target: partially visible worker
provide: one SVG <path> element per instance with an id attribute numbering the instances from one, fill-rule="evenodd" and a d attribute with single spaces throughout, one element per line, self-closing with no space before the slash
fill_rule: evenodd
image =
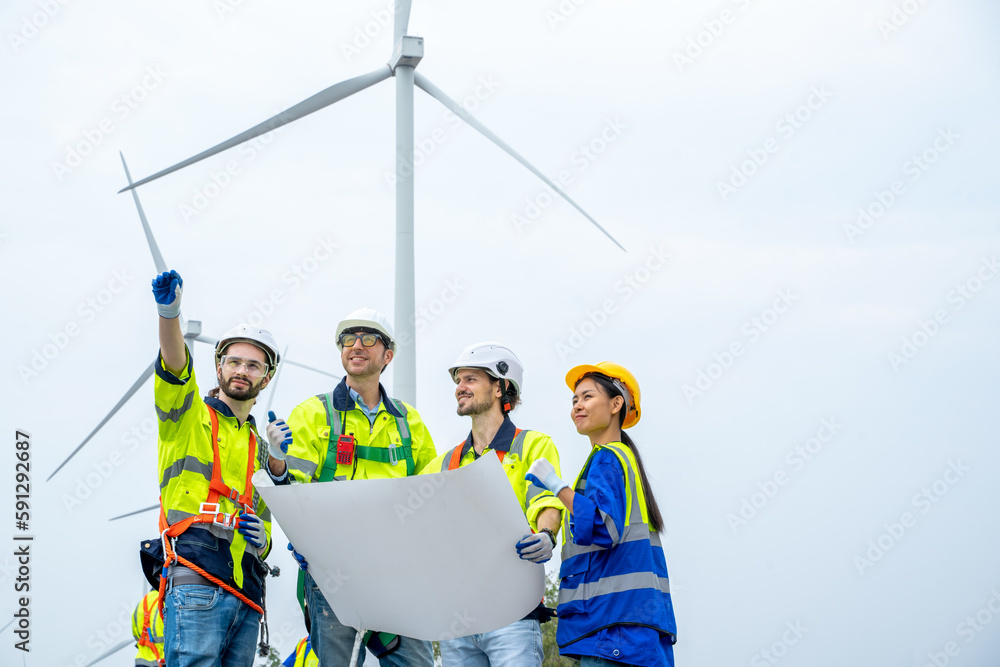
<path id="1" fill-rule="evenodd" d="M 190 352 L 187 348 L 178 322 L 183 282 L 175 270 L 158 275 L 151 283 L 159 314 L 160 353 L 155 364 L 155 406 L 158 419 L 158 477 L 161 496 L 160 528 L 168 568 L 160 589 L 164 614 L 164 656 L 168 667 L 247 667 L 253 662 L 259 625 L 263 632 L 264 578 L 267 572 L 263 559 L 269 551 L 270 513 L 252 488 L 251 477 L 268 459 L 250 411 L 260 391 L 267 386 L 279 362 L 278 346 L 269 332 L 242 324 L 225 334 L 215 348 L 215 373 L 219 384 L 217 396 L 200 397 Z"/>
<path id="2" fill-rule="evenodd" d="M 320 664 L 317 656 L 311 645 L 310 636 L 308 635 L 300 640 L 293 652 L 286 657 L 282 664 L 282 667 L 319 667 Z"/>
<path id="3" fill-rule="evenodd" d="M 573 394 L 571 416 L 579 433 L 588 436 L 592 450 L 572 487 L 561 480 L 555 467 L 543 459 L 533 463 L 527 478 L 553 491 L 566 508 L 559 592 L 557 642 L 561 655 L 581 660 L 581 667 L 632 665 L 655 667 L 674 666 L 673 646 L 676 641 L 676 627 L 665 559 L 659 536 L 664 524 L 636 446 L 624 430 L 638 423 L 641 414 L 639 385 L 631 372 L 616 363 L 605 362 L 571 368 L 565 379 Z"/>
<path id="4" fill-rule="evenodd" d="M 159 606 L 159 590 L 152 590 L 144 596 L 137 606 L 132 617 L 132 634 L 137 643 L 137 653 L 135 659 L 135 667 L 163 667 L 163 620 Z"/>
<path id="5" fill-rule="evenodd" d="M 562 505 L 544 486 L 527 482 L 525 476 L 530 466 L 539 459 L 547 459 L 558 470 L 559 462 L 558 453 L 550 437 L 544 433 L 516 428 L 508 414 L 520 403 L 523 384 L 523 365 L 509 348 L 495 342 L 480 342 L 467 347 L 448 370 L 456 385 L 457 415 L 471 417 L 471 431 L 463 441 L 433 461 L 421 473 L 431 473 L 457 469 L 486 455 L 498 457 L 533 532 L 524 536 L 514 547 L 522 559 L 541 564 L 551 559 L 562 517 Z M 526 618 L 494 631 L 440 641 L 441 660 L 445 667 L 461 665 L 517 665 L 521 667 L 540 666 L 544 659 L 540 623 L 548 620 L 548 611 L 541 602 Z"/>
<path id="6" fill-rule="evenodd" d="M 289 442 L 285 459 L 272 456 L 268 464 L 272 477 L 280 480 L 287 473 L 299 483 L 406 477 L 414 474 L 430 462 L 436 453 L 430 434 L 415 409 L 402 401 L 389 397 L 379 378 L 393 358 L 396 346 L 391 327 L 383 314 L 371 309 L 362 309 L 349 314 L 337 327 L 336 342 L 346 375 L 331 392 L 309 398 L 296 407 L 285 421 L 277 418 L 268 425 L 268 437 L 271 442 Z M 310 613 L 312 644 L 321 663 L 327 665 L 345 665 L 349 663 L 357 630 L 341 623 L 309 572 L 306 561 L 293 549 L 293 554 L 304 572 L 299 581 Z M 376 632 L 368 634 L 367 646 L 385 667 L 431 666 L 433 662 L 431 642 Z M 363 665 L 366 654 L 362 651 L 357 664 Z M 398 577 L 401 573 L 386 573 L 387 577 Z"/>

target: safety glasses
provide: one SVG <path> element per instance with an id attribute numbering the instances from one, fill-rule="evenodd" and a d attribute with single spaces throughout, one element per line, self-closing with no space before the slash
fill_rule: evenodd
<path id="1" fill-rule="evenodd" d="M 356 341 L 360 338 L 363 347 L 370 348 L 374 346 L 381 338 L 379 333 L 363 332 L 361 333 L 342 333 L 339 337 L 340 344 L 344 347 L 353 347 Z"/>
<path id="2" fill-rule="evenodd" d="M 268 369 L 268 364 L 258 361 L 235 356 L 226 355 L 221 357 L 220 363 L 223 368 L 235 373 L 242 367 L 246 369 L 246 374 L 252 377 L 259 377 L 265 374 Z"/>

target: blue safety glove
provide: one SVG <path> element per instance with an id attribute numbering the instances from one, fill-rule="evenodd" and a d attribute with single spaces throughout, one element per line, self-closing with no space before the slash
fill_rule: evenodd
<path id="1" fill-rule="evenodd" d="M 274 411 L 269 411 L 268 414 L 269 423 L 266 429 L 267 437 L 269 445 L 269 455 L 273 458 L 280 460 L 285 460 L 289 447 L 293 441 L 290 428 L 283 420 L 277 419 Z"/>
<path id="2" fill-rule="evenodd" d="M 562 489 L 569 486 L 559 477 L 551 463 L 546 458 L 538 458 L 530 467 L 524 478 L 532 484 L 541 488 L 546 488 L 557 496 Z"/>
<path id="3" fill-rule="evenodd" d="M 295 551 L 293 545 L 289 542 L 287 546 L 288 550 L 290 550 L 298 565 L 301 570 L 306 571 L 308 570 L 308 563 L 302 555 Z"/>
<path id="4" fill-rule="evenodd" d="M 263 521 L 255 514 L 249 511 L 243 511 L 239 517 L 237 529 L 239 533 L 243 535 L 247 542 L 254 546 L 259 552 L 263 551 L 267 544 L 267 537 Z"/>
<path id="5" fill-rule="evenodd" d="M 170 270 L 155 277 L 152 281 L 152 289 L 160 316 L 169 319 L 179 317 L 183 280 L 175 270 Z"/>
<path id="6" fill-rule="evenodd" d="M 551 538 L 548 533 L 542 532 L 525 535 L 516 545 L 516 549 L 519 557 L 523 560 L 527 560 L 539 564 L 547 562 L 552 556 L 554 545 Z"/>

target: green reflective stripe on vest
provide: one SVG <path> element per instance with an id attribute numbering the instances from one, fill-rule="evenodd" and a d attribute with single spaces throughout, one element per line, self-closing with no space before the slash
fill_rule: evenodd
<path id="1" fill-rule="evenodd" d="M 180 407 L 165 411 L 160 408 L 154 402 L 154 407 L 158 417 L 161 422 L 172 421 L 176 423 L 183 414 L 184 414 L 192 407 L 194 398 L 194 391 L 190 391 L 185 397 L 184 401 Z"/>
<path id="2" fill-rule="evenodd" d="M 396 399 L 391 399 L 402 416 L 394 417 L 401 440 L 401 444 L 392 448 L 394 451 L 390 454 L 389 448 L 384 448 L 356 445 L 354 455 L 359 458 L 380 463 L 393 464 L 405 460 L 407 476 L 412 476 L 415 471 L 415 463 L 412 451 L 412 440 L 406 418 L 407 411 L 403 403 Z M 336 458 L 337 440 L 342 433 L 340 414 L 333 406 L 333 393 L 318 396 L 326 409 L 327 423 L 330 428 L 327 453 L 317 481 L 345 480 L 346 476 L 336 476 L 337 465 Z"/>
<path id="3" fill-rule="evenodd" d="M 412 454 L 412 440 L 406 418 L 407 410 L 404 404 L 399 399 L 391 398 L 393 403 L 402 416 L 400 417 L 395 417 L 397 428 L 401 437 L 401 446 L 403 450 L 407 468 L 407 476 L 412 476 L 415 471 L 415 463 Z"/>
<path id="4" fill-rule="evenodd" d="M 638 572 L 620 575 L 607 576 L 596 582 L 582 583 L 576 588 L 560 590 L 559 604 L 564 604 L 574 601 L 588 599 L 598 594 L 602 595 L 649 588 L 657 588 L 665 593 L 669 593 L 669 582 L 667 578 L 658 577 L 648 572 Z"/>
<path id="5" fill-rule="evenodd" d="M 318 396 L 325 409 L 329 430 L 328 449 L 323 465 L 316 480 L 322 482 L 345 479 L 345 476 L 336 476 L 337 463 L 336 458 L 336 442 L 342 432 L 342 427 L 338 412 L 333 408 L 333 392 Z M 315 466 L 313 470 L 315 475 Z"/>
<path id="6" fill-rule="evenodd" d="M 316 472 L 317 464 L 309 460 L 296 457 L 290 455 L 286 455 L 286 464 L 289 469 L 299 471 L 308 478 L 312 478 Z"/>
<path id="7" fill-rule="evenodd" d="M 212 464 L 203 462 L 195 456 L 187 455 L 185 458 L 174 461 L 164 472 L 163 478 L 161 479 L 160 486 L 161 492 L 173 478 L 180 476 L 184 472 L 190 472 L 203 476 L 206 480 L 211 481 L 212 471 Z"/>

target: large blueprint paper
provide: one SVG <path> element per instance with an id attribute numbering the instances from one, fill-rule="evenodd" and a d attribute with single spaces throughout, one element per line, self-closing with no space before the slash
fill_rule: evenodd
<path id="1" fill-rule="evenodd" d="M 514 544 L 530 530 L 508 480 L 496 456 L 489 455 L 457 470 L 399 479 L 360 480 L 275 486 L 263 469 L 253 477 L 254 484 L 297 551 L 308 560 L 309 570 L 344 625 L 393 633 L 425 640 L 439 640 L 495 630 L 521 619 L 538 605 L 543 596 L 544 567 L 518 559 Z"/>

